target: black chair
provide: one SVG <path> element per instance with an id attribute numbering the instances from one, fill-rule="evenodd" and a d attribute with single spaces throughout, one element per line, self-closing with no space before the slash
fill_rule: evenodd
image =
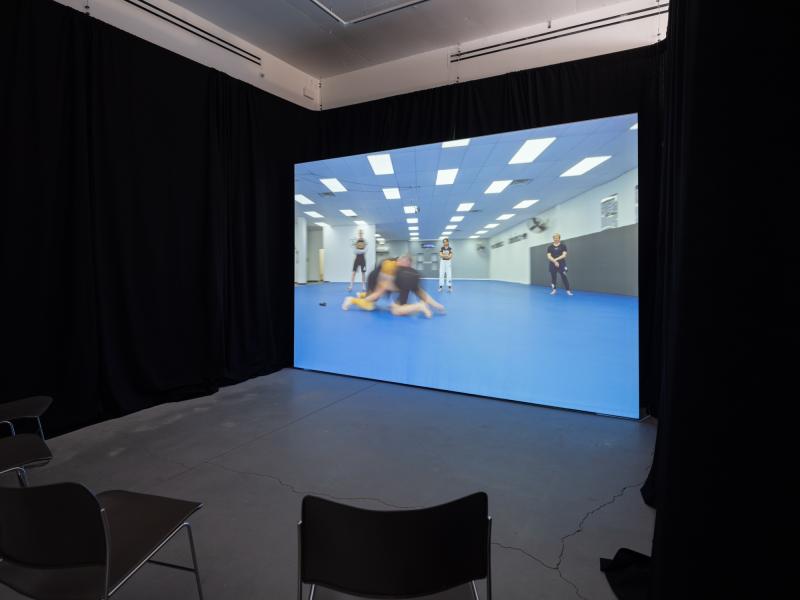
<path id="1" fill-rule="evenodd" d="M 20 485 L 24 487 L 28 485 L 26 469 L 30 467 L 41 466 L 52 460 L 52 454 L 48 446 L 37 434 L 20 434 L 12 437 L 0 438 L 0 475 L 12 472 L 16 472 Z"/>
<path id="2" fill-rule="evenodd" d="M 48 409 L 52 402 L 52 398 L 48 396 L 34 396 L 0 404 L 0 424 L 5 424 L 10 428 L 12 436 L 16 434 L 13 422 L 22 419 L 36 419 L 39 434 L 43 440 L 44 436 L 41 420 L 41 415 Z"/>
<path id="3" fill-rule="evenodd" d="M 374 598 L 410 598 L 433 594 L 468 584 L 475 599 L 479 599 L 475 581 L 486 578 L 487 600 L 491 600 L 491 518 L 488 514 L 488 496 L 481 492 L 438 506 L 418 510 L 378 511 L 356 508 L 313 496 L 304 496 L 302 504 L 302 519 L 298 524 L 299 560 L 297 598 L 302 600 L 304 583 L 311 585 L 309 600 L 313 599 L 316 585 L 352 595 Z"/>
<path id="4" fill-rule="evenodd" d="M 187 519 L 202 507 L 200 503 L 122 491 L 110 491 L 94 495 L 81 485 L 74 483 L 61 483 L 47 486 L 21 488 L 0 488 L 0 582 L 26 596 L 39 600 L 96 600 L 109 598 L 147 562 L 194 572 L 198 594 L 202 600 L 202 591 L 192 533 Z M 156 561 L 152 557 L 183 528 L 187 530 L 194 568 Z"/>

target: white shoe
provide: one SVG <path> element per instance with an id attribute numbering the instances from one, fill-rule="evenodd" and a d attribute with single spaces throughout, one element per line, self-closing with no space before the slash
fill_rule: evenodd
<path id="1" fill-rule="evenodd" d="M 448 293 L 451 293 L 452 291 L 452 286 L 449 286 L 448 289 Z"/>
<path id="2" fill-rule="evenodd" d="M 348 293 L 350 291 L 352 291 L 353 286 L 354 285 L 350 284 L 347 289 Z"/>
<path id="3" fill-rule="evenodd" d="M 443 289 L 440 285 L 438 288 L 438 292 L 442 292 Z"/>
<path id="4" fill-rule="evenodd" d="M 550 293 L 550 295 L 556 295 L 557 291 L 554 287 Z"/>
<path id="5" fill-rule="evenodd" d="M 566 292 L 568 296 L 572 296 L 574 295 L 572 291 L 568 290 Z"/>

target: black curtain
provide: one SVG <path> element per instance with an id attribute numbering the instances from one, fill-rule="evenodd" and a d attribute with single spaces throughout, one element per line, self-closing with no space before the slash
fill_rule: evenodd
<path id="1" fill-rule="evenodd" d="M 211 393 L 221 385 L 279 369 L 292 364 L 292 170 L 299 139 L 309 144 L 316 122 L 315 114 L 60 5 L 43 0 L 5 2 L 0 29 L 0 121 L 4 152 L 0 177 L 2 190 L 0 319 L 6 350 L 0 386 L 0 402 L 44 392 L 57 398 L 44 423 L 51 434 L 168 401 Z"/>

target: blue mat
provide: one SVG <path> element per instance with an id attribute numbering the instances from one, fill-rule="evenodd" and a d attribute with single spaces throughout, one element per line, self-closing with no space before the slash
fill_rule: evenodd
<path id="1" fill-rule="evenodd" d="M 436 292 L 436 281 L 424 280 L 422 285 L 448 309 L 446 315 L 397 317 L 388 312 L 388 301 L 382 299 L 376 311 L 341 310 L 347 283 L 311 284 L 295 287 L 295 363 L 296 367 L 624 417 L 639 417 L 638 298 L 579 291 L 571 298 L 560 288 L 557 295 L 549 296 L 549 288 L 493 281 L 456 281 L 453 294 Z"/>

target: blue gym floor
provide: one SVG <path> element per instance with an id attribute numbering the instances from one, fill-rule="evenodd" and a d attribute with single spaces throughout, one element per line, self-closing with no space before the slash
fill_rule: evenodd
<path id="1" fill-rule="evenodd" d="M 453 294 L 437 292 L 435 280 L 422 280 L 426 290 L 446 307 L 447 313 L 427 319 L 422 315 L 400 318 L 389 313 L 387 300 L 382 300 L 374 312 L 340 309 L 348 287 L 343 283 L 309 284 L 295 287 L 295 367 L 619 416 L 639 418 L 638 297 L 577 291 L 571 298 L 560 288 L 556 296 L 549 296 L 549 288 L 494 281 L 455 281 Z"/>

